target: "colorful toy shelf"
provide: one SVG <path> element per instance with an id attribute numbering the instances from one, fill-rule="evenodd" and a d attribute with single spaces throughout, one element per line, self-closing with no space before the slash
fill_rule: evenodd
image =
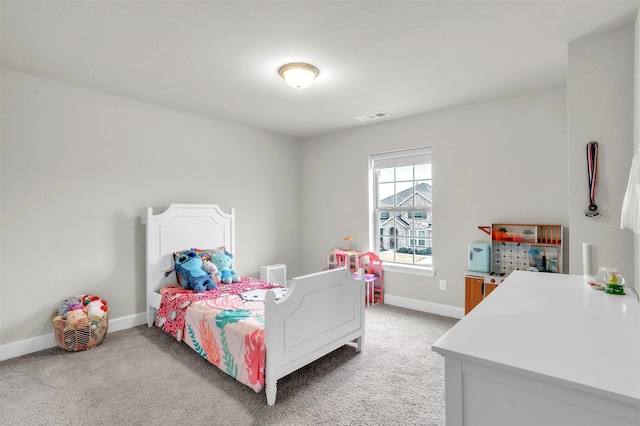
<path id="1" fill-rule="evenodd" d="M 554 224 L 507 224 L 501 223 L 491 225 L 490 233 L 492 246 L 491 261 L 491 268 L 492 272 L 508 274 L 514 270 L 522 270 L 557 273 L 563 273 L 563 226 Z"/>
<path id="2" fill-rule="evenodd" d="M 367 287 L 366 301 L 368 306 L 381 303 L 384 303 L 384 273 L 382 265 L 382 261 L 374 252 L 365 252 L 335 249 L 328 253 L 327 258 L 327 268 L 332 269 L 342 267 L 348 267 L 353 273 L 362 267 L 371 280 L 373 285 Z"/>

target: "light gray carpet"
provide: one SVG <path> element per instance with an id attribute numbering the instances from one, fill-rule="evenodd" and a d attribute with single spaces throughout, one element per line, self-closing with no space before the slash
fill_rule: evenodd
<path id="1" fill-rule="evenodd" d="M 330 425 L 444 425 L 444 360 L 429 347 L 458 320 L 385 305 L 378 305 L 366 310 L 366 334 L 364 351 L 358 354 L 353 346 L 347 345 L 278 381 L 277 401 L 273 407 L 267 406 L 264 392 L 256 393 L 211 365 L 185 344 L 174 340 L 157 328 L 149 329 L 146 325 L 108 334 L 101 345 L 84 352 L 69 352 L 55 348 L 0 362 L 0 424 L 7 425 Z"/>

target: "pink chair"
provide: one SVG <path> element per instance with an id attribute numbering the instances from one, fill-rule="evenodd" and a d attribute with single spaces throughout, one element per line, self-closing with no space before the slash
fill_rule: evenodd
<path id="1" fill-rule="evenodd" d="M 335 267 L 337 268 L 344 267 L 348 267 L 348 265 L 347 254 L 342 250 L 336 249 L 335 251 L 334 249 L 335 263 Z"/>

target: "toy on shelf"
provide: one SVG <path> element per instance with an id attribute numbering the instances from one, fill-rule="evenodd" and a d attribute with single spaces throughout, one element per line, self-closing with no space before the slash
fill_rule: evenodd
<path id="1" fill-rule="evenodd" d="M 358 255 L 362 252 L 349 250 L 339 249 L 333 249 L 327 256 L 327 269 L 333 269 L 343 267 L 349 268 L 352 272 L 358 270 Z"/>
<path id="2" fill-rule="evenodd" d="M 333 251 L 335 260 L 335 264 L 334 268 L 345 267 L 349 266 L 348 265 L 348 255 L 345 251 L 338 249 L 337 249 Z"/>

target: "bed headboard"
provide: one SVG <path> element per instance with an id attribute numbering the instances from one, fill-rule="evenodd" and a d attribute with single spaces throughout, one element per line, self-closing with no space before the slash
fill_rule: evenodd
<path id="1" fill-rule="evenodd" d="M 172 204 L 163 212 L 154 215 L 152 207 L 148 207 L 147 214 L 146 287 L 148 312 L 151 306 L 157 309 L 160 297 L 157 291 L 162 287 L 176 282 L 174 273 L 165 278 L 165 271 L 173 267 L 173 252 L 191 248 L 211 249 L 223 246 L 234 255 L 233 264 L 236 269 L 235 246 L 235 212 L 233 208 L 229 213 L 225 213 L 216 204 Z"/>

